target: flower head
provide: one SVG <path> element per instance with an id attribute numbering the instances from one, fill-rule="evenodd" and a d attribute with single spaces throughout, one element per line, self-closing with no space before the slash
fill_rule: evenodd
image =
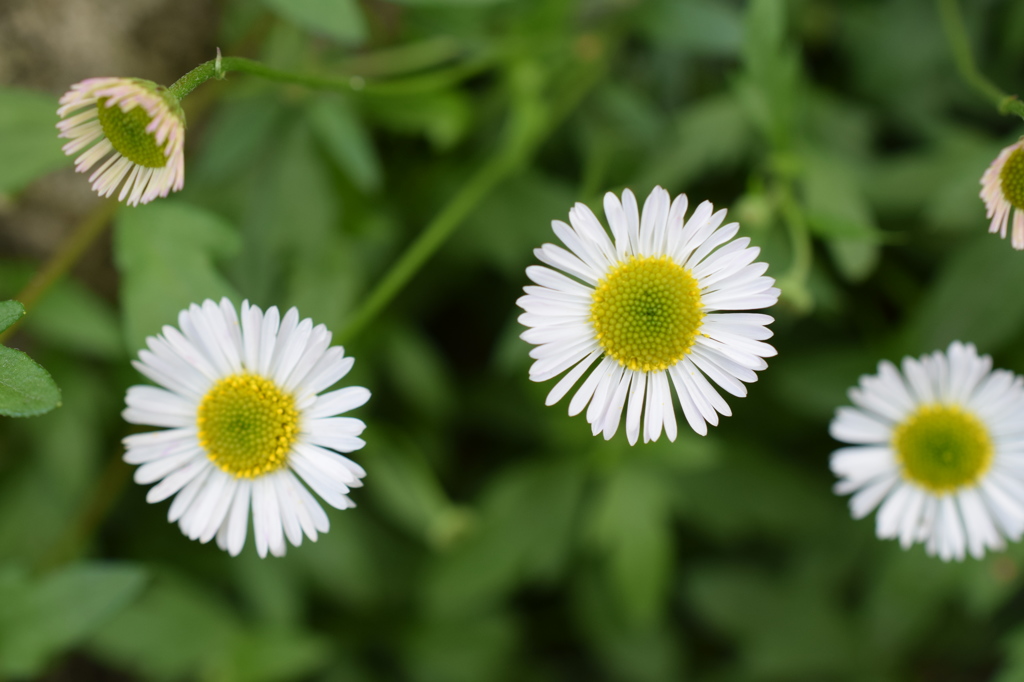
<path id="1" fill-rule="evenodd" d="M 99 196 L 110 197 L 120 185 L 118 200 L 134 206 L 182 189 L 184 182 L 184 162 L 183 153 L 185 118 L 177 99 L 165 88 L 147 80 L 128 78 L 91 78 L 75 84 L 60 100 L 58 129 L 61 137 L 71 140 L 61 148 L 69 156 L 77 154 L 76 172 L 84 172 L 100 163 L 89 179 Z"/>
<path id="2" fill-rule="evenodd" d="M 322 393 L 347 374 L 353 363 L 339 346 L 330 347 L 331 333 L 290 309 L 282 319 L 276 306 L 264 311 L 243 301 L 240 318 L 231 302 L 223 298 L 219 305 L 210 300 L 179 313 L 179 328 L 165 326 L 161 335 L 147 338 L 148 350 L 141 350 L 133 366 L 161 387 L 142 385 L 129 388 L 123 417 L 130 423 L 166 427 L 162 430 L 126 436 L 124 461 L 139 466 L 134 477 L 139 484 L 157 483 L 147 494 L 147 502 L 156 503 L 175 495 L 167 516 L 190 538 L 204 543 L 216 537 L 218 546 L 237 556 L 245 543 L 250 507 L 258 555 L 285 555 L 285 538 L 298 547 L 305 534 L 313 541 L 330 527 L 327 515 L 299 479 L 335 509 L 353 508 L 348 489 L 361 486 L 366 471 L 342 454 L 362 448 L 363 421 L 338 415 L 365 404 L 371 394 L 363 387 L 347 387 Z"/>
<path id="3" fill-rule="evenodd" d="M 645 443 L 659 438 L 663 428 L 670 441 L 677 437 L 672 385 L 689 425 L 703 436 L 720 414 L 730 416 L 731 410 L 712 382 L 734 396 L 746 396 L 745 382 L 756 382 L 756 371 L 767 367 L 763 358 L 776 355 L 773 347 L 762 342 L 773 334 L 765 326 L 774 320 L 763 314 L 727 312 L 773 306 L 779 295 L 765 263 L 754 263 L 759 252 L 746 238 L 734 239 L 739 227 L 736 222 L 722 226 L 726 210 L 715 211 L 709 202 L 701 203 L 684 225 L 688 201 L 684 194 L 671 201 L 668 192 L 657 186 L 647 198 L 641 216 L 633 193 L 625 189 L 621 201 L 612 193 L 605 194 L 604 207 L 612 232 L 611 239 L 591 210 L 580 202 L 569 212 L 570 224 L 553 220 L 553 231 L 568 249 L 548 243 L 535 250 L 536 257 L 548 266 L 530 266 L 526 274 L 537 286 L 526 286 L 517 304 L 526 311 L 518 320 L 529 328 L 521 337 L 537 347 L 531 351 L 530 379 L 543 382 L 569 370 L 546 397 L 548 406 L 560 400 L 596 362 L 596 366 L 569 402 L 569 415 L 585 413 L 594 433 L 610 439 L 617 430 L 625 408 L 627 440 L 636 444 L 642 428 Z"/>
<path id="4" fill-rule="evenodd" d="M 878 507 L 876 534 L 883 539 L 898 538 L 904 550 L 916 542 L 924 542 L 928 553 L 946 560 L 964 558 L 965 550 L 980 559 L 987 549 L 1004 549 L 1004 538 L 1018 540 L 1024 531 L 1024 381 L 1007 370 L 992 370 L 991 356 L 979 356 L 974 345 L 954 341 L 945 352 L 937 351 L 917 359 L 904 357 L 901 372 L 889 361 L 879 362 L 877 375 L 862 376 L 858 386 L 850 389 L 849 396 L 855 407 L 839 407 L 829 429 L 834 439 L 854 445 L 833 451 L 830 469 L 840 478 L 835 487 L 836 494 L 853 494 L 849 504 L 854 518 L 860 519 Z"/>
<path id="5" fill-rule="evenodd" d="M 1017 142 L 1003 149 L 984 173 L 981 179 L 982 188 L 980 195 L 986 206 L 986 217 L 991 219 L 989 233 L 999 233 L 1001 238 L 1005 238 L 1012 211 L 1012 225 L 1011 242 L 1014 249 L 1024 250 L 1024 137 Z"/>

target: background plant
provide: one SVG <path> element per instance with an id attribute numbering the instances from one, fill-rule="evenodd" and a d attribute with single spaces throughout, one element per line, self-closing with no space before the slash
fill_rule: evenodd
<path id="1" fill-rule="evenodd" d="M 349 79 L 350 93 L 330 92 L 238 74 L 204 85 L 185 101 L 189 124 L 184 191 L 135 210 L 82 202 L 84 229 L 113 220 L 112 240 L 86 252 L 82 266 L 40 297 L 8 345 L 31 352 L 63 389 L 63 406 L 44 416 L 0 424 L 0 677 L 256 680 L 1013 680 L 1024 674 L 1021 548 L 952 566 L 874 539 L 872 520 L 854 522 L 830 490 L 828 421 L 850 385 L 880 359 L 927 353 L 956 339 L 972 341 L 999 366 L 1024 373 L 1024 266 L 1009 244 L 987 234 L 978 181 L 985 167 L 1022 129 L 959 78 L 937 5 L 913 2 L 649 0 L 645 2 L 353 2 L 227 0 L 210 11 L 216 29 L 186 70 L 221 49 L 283 70 Z M 549 387 L 529 384 L 515 305 L 535 248 L 578 199 L 598 208 L 603 191 L 629 186 L 642 198 L 655 184 L 730 208 L 784 290 L 773 327 L 779 355 L 712 434 L 629 448 L 622 433 L 607 444 L 542 400 Z M 361 461 L 369 473 L 354 510 L 331 513 L 331 533 L 279 560 L 259 561 L 250 548 L 237 559 L 180 537 L 119 461 L 124 389 L 139 380 L 127 362 L 143 341 L 190 302 L 222 296 L 287 307 L 328 325 L 358 360 L 352 382 L 373 388 Z M 71 80 L 44 92 L 10 85 L 0 89 L 0 181 L 6 244 L 24 253 L 25 212 L 52 183 L 86 181 L 43 174 L 67 165 L 54 131 L 56 98 Z M 964 27 L 980 71 L 1008 91 L 1024 84 L 1024 4 L 965 2 Z M 43 260 L 11 258 L 0 264 L 0 298 L 15 297 Z M 428 245 L 396 274 L 395 263 L 429 226 L 447 240 L 431 258 Z"/>

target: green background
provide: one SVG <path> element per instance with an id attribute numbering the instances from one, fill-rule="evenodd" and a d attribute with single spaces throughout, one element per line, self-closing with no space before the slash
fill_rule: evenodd
<path id="1" fill-rule="evenodd" d="M 1024 547 L 952 565 L 874 537 L 873 517 L 855 522 L 831 490 L 829 420 L 850 386 L 884 359 L 929 353 L 959 338 L 994 356 L 996 366 L 1024 373 L 1024 255 L 988 233 L 977 182 L 989 162 L 1024 129 L 966 86 L 956 73 L 936 4 L 916 1 L 489 0 L 231 0 L 219 6 L 215 45 L 286 70 L 353 78 L 350 93 L 325 93 L 237 74 L 203 85 L 187 101 L 186 189 L 168 199 L 116 213 L 110 245 L 116 296 L 74 276 L 62 282 L 32 311 L 13 342 L 50 370 L 63 392 L 63 406 L 44 417 L 0 422 L 0 679 L 390 682 L 765 680 L 967 681 L 1024 679 Z M 630 187 L 642 200 L 654 185 L 729 209 L 784 287 L 772 327 L 778 355 L 711 434 L 630 447 L 621 430 L 609 443 L 592 437 L 585 419 L 542 404 L 553 383 L 531 385 L 516 305 L 535 246 L 554 239 L 549 226 L 579 200 L 599 211 L 602 193 Z M 141 379 L 127 363 L 143 342 L 190 302 L 223 295 L 299 311 L 332 329 L 357 362 L 346 382 L 370 387 L 365 448 L 353 455 L 369 472 L 352 511 L 329 510 L 331 531 L 277 559 L 258 560 L 251 537 L 240 558 L 186 539 L 120 463 L 124 390 Z M 2 87 L 0 98 L 0 194 L 15 206 L 37 177 L 61 165 L 52 94 Z M 965 25 L 981 69 L 1005 90 L 1024 89 L 1024 2 L 964 2 Z M 378 317 L 355 329 L 352 317 L 406 246 L 446 210 L 459 219 L 457 231 Z M 39 262 L 3 260 L 0 293 L 13 297 Z"/>

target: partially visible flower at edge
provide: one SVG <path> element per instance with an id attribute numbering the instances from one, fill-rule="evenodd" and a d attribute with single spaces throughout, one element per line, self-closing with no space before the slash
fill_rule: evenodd
<path id="1" fill-rule="evenodd" d="M 1003 149 L 986 170 L 981 179 L 982 188 L 980 195 L 986 205 L 986 217 L 991 219 L 989 233 L 999 233 L 1001 239 L 1006 237 L 1007 228 L 1012 216 L 1011 243 L 1014 249 L 1024 250 L 1024 137 L 1015 143 Z"/>
<path id="2" fill-rule="evenodd" d="M 185 117 L 178 101 L 166 88 L 150 81 L 132 78 L 90 78 L 75 84 L 62 96 L 57 114 L 63 119 L 58 122 L 59 137 L 71 140 L 61 148 L 69 156 L 77 155 L 76 172 L 86 172 L 99 162 L 99 166 L 89 177 L 92 187 L 100 196 L 109 197 L 121 186 L 118 200 L 134 206 L 182 189 L 184 182 L 184 155 Z"/>
<path id="3" fill-rule="evenodd" d="M 243 301 L 240 316 L 226 297 L 218 304 L 210 300 L 180 312 L 179 328 L 164 326 L 161 335 L 149 338 L 134 367 L 161 387 L 141 385 L 128 388 L 123 416 L 129 423 L 165 427 L 161 430 L 124 437 L 126 463 L 138 465 L 133 478 L 141 485 L 155 483 L 145 498 L 153 504 L 174 496 L 167 516 L 191 539 L 205 543 L 215 537 L 219 547 L 236 556 L 244 546 L 251 508 L 256 549 L 260 556 L 286 554 L 285 538 L 298 547 L 305 535 L 313 541 L 330 527 L 327 515 L 299 478 L 333 508 L 354 508 L 348 489 L 362 486 L 363 468 L 342 454 L 364 447 L 362 420 L 336 416 L 363 405 L 370 398 L 369 390 L 355 385 L 323 393 L 348 373 L 354 362 L 339 346 L 330 347 L 332 335 L 324 325 L 315 325 L 292 308 L 282 318 L 275 306 L 264 311 Z"/>
<path id="4" fill-rule="evenodd" d="M 585 412 L 594 435 L 614 436 L 625 410 L 626 433 L 629 443 L 656 441 L 663 431 L 674 442 L 677 431 L 672 385 L 688 424 L 701 435 L 732 411 L 711 382 L 738 398 L 746 395 L 745 382 L 754 382 L 776 349 L 762 341 L 772 336 L 770 315 L 736 312 L 775 305 L 780 293 L 766 273 L 768 265 L 756 261 L 760 249 L 749 246 L 749 238 L 734 239 L 740 226 L 734 222 L 722 226 L 726 210 L 714 212 L 711 202 L 702 202 L 686 222 L 687 195 L 671 200 L 667 191 L 657 186 L 646 200 L 641 217 L 635 197 L 627 188 L 620 197 L 607 192 L 603 203 L 613 238 L 587 206 L 579 202 L 569 212 L 570 224 L 553 220 L 552 229 L 567 248 L 547 243 L 533 253 L 547 266 L 529 266 L 526 274 L 537 286 L 526 286 L 517 304 L 526 311 L 517 319 L 528 328 L 520 337 L 533 345 L 530 380 L 541 382 L 567 372 L 549 393 L 545 404 L 556 404 L 597 363 L 569 403 L 569 415 Z"/>
<path id="5" fill-rule="evenodd" d="M 918 359 L 904 357 L 901 372 L 890 361 L 879 362 L 877 374 L 861 376 L 858 386 L 850 389 L 849 396 L 855 407 L 839 407 L 829 429 L 833 439 L 853 445 L 833 451 L 829 466 L 839 479 L 833 491 L 840 495 L 853 494 L 849 502 L 853 518 L 861 519 L 877 508 L 876 535 L 883 539 L 898 538 L 904 550 L 916 542 L 924 542 L 927 553 L 945 560 L 963 560 L 966 551 L 980 559 L 987 550 L 1003 550 L 1006 538 L 1018 541 L 1024 532 L 1024 384 L 1024 379 L 1005 369 L 992 370 L 992 358 L 987 355 L 979 356 L 974 345 L 955 341 L 946 352 L 936 351 Z"/>

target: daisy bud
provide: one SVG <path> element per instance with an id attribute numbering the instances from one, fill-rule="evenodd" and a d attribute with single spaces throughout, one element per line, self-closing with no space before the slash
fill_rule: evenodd
<path id="1" fill-rule="evenodd" d="M 1003 149 L 985 172 L 981 179 L 982 189 L 980 195 L 986 206 L 986 217 L 991 219 L 989 233 L 1000 233 L 1001 238 L 1005 238 L 1012 211 L 1012 223 L 1011 242 L 1014 249 L 1024 250 L 1024 137 L 1018 142 Z"/>
<path id="2" fill-rule="evenodd" d="M 85 172 L 99 164 L 89 177 L 93 189 L 101 196 L 110 197 L 120 187 L 118 200 L 134 206 L 182 189 L 184 182 L 183 150 L 185 127 L 185 117 L 178 101 L 166 88 L 150 81 L 132 78 L 92 78 L 73 85 L 61 99 L 57 113 L 62 119 L 57 125 L 59 137 L 71 140 L 61 148 L 69 156 L 76 156 L 76 172 Z"/>

